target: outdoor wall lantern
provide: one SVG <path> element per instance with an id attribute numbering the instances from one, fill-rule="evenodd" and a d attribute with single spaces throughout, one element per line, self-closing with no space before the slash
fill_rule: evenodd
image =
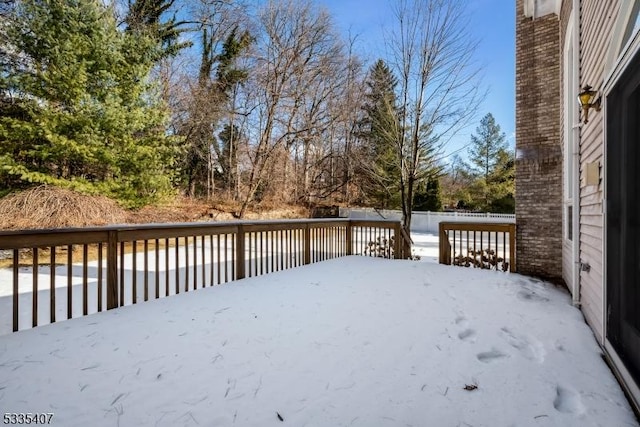
<path id="1" fill-rule="evenodd" d="M 593 108 L 597 111 L 600 111 L 601 107 L 601 96 L 598 96 L 598 92 L 592 89 L 592 87 L 586 84 L 578 95 L 579 104 L 584 112 L 584 119 L 583 123 L 586 124 L 588 123 L 588 117 L 589 109 Z"/>

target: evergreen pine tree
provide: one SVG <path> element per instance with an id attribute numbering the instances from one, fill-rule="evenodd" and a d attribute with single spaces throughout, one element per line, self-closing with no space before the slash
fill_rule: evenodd
<path id="1" fill-rule="evenodd" d="M 367 176 L 367 193 L 374 205 L 383 208 L 398 208 L 400 204 L 400 195 L 399 186 L 401 170 L 398 159 L 397 148 L 398 127 L 399 125 L 395 90 L 397 79 L 388 66 L 383 60 L 379 60 L 372 66 L 366 83 L 367 89 L 365 103 L 363 107 L 365 118 L 362 124 L 363 131 L 361 135 L 366 144 L 366 156 L 365 163 L 367 167 L 362 170 Z"/>
<path id="2" fill-rule="evenodd" d="M 0 183 L 8 188 L 25 187 L 35 183 L 50 183 L 87 192 L 108 194 L 119 198 L 129 205 L 141 204 L 170 190 L 174 167 L 175 141 L 165 133 L 166 112 L 147 80 L 157 52 L 157 44 L 146 36 L 118 31 L 112 10 L 98 0 L 25 0 L 18 3 L 6 28 L 8 43 L 21 60 L 9 64 L 9 69 L 0 75 L 0 93 L 2 113 L 0 120 Z"/>
<path id="3" fill-rule="evenodd" d="M 413 208 L 417 211 L 426 211 L 437 212 L 442 210 L 442 198 L 440 188 L 440 182 L 439 178 L 431 176 L 427 178 L 426 182 L 418 187 L 415 194 Z"/>
<path id="4" fill-rule="evenodd" d="M 489 186 L 492 196 L 487 210 L 498 213 L 515 213 L 515 160 L 514 153 L 504 149 L 498 152 L 496 166 L 492 175 L 489 180 Z"/>
<path id="5" fill-rule="evenodd" d="M 512 203 L 514 190 L 515 162 L 512 155 L 507 148 L 506 137 L 490 112 L 480 121 L 480 126 L 476 128 L 476 135 L 471 136 L 471 147 L 469 151 L 469 158 L 472 164 L 471 169 L 476 179 L 472 186 L 472 193 L 475 193 L 473 205 L 478 209 L 488 211 L 497 209 L 501 211 L 510 210 Z"/>
<path id="6" fill-rule="evenodd" d="M 471 147 L 469 151 L 469 157 L 472 163 L 472 168 L 474 172 L 488 182 L 491 175 L 494 171 L 496 167 L 498 159 L 498 155 L 501 151 L 506 149 L 506 137 L 495 120 L 492 114 L 489 113 L 484 116 L 476 130 L 477 135 L 471 135 Z"/>
<path id="7" fill-rule="evenodd" d="M 191 45 L 192 43 L 188 41 L 179 41 L 179 37 L 185 30 L 180 28 L 180 24 L 177 20 L 175 14 L 167 19 L 163 20 L 164 15 L 168 14 L 176 0 L 129 0 L 129 4 L 125 22 L 127 26 L 127 30 L 134 33 L 146 35 L 160 44 L 161 49 L 157 51 L 158 59 L 163 57 L 175 55 L 182 49 Z"/>

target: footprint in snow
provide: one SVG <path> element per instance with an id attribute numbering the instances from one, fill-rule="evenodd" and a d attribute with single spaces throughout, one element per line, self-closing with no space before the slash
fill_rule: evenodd
<path id="1" fill-rule="evenodd" d="M 556 396 L 553 402 L 554 408 L 558 411 L 564 413 L 574 414 L 578 415 L 584 413 L 585 409 L 579 393 L 572 389 L 563 387 L 559 385 L 556 388 Z"/>
<path id="2" fill-rule="evenodd" d="M 467 326 L 467 319 L 463 316 L 461 315 L 455 318 L 455 324 L 460 326 L 465 327 Z"/>
<path id="3" fill-rule="evenodd" d="M 463 341 L 468 341 L 473 340 L 474 337 L 476 333 L 476 331 L 472 329 L 465 329 L 465 330 L 461 332 L 458 334 L 458 338 Z"/>
<path id="4" fill-rule="evenodd" d="M 510 345 L 514 348 L 520 351 L 521 354 L 528 359 L 539 363 L 543 363 L 545 359 L 545 350 L 543 344 L 535 338 L 522 335 L 517 335 L 506 327 L 502 327 L 499 335 Z"/>
<path id="5" fill-rule="evenodd" d="M 549 301 L 550 300 L 546 297 L 539 295 L 536 291 L 526 288 L 525 288 L 517 292 L 517 297 L 522 300 L 526 301 L 545 302 Z"/>
<path id="6" fill-rule="evenodd" d="M 478 360 L 484 363 L 490 363 L 499 359 L 503 358 L 508 357 L 508 355 L 498 350 L 494 349 L 490 351 L 479 353 L 476 356 Z"/>

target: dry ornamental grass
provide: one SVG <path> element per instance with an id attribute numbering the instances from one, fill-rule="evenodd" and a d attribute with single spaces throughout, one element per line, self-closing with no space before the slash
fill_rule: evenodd
<path id="1" fill-rule="evenodd" d="M 178 223 L 198 221 L 225 221 L 234 220 L 233 214 L 213 208 L 202 200 L 178 197 L 169 204 L 157 206 L 146 206 L 136 211 L 125 211 L 114 201 L 105 197 L 87 195 L 74 191 L 46 185 L 42 185 L 21 192 L 17 192 L 0 199 L 0 230 L 52 229 L 70 227 L 80 227 L 132 223 L 162 223 L 171 222 Z M 279 209 L 274 209 L 263 212 L 248 212 L 247 219 L 299 218 L 306 216 L 303 208 L 284 206 Z M 18 266 L 31 266 L 33 261 L 31 249 L 21 249 Z M 13 263 L 9 251 L 0 251 L 0 268 L 10 267 Z M 44 265 L 48 263 L 49 248 L 41 248 L 39 263 Z M 81 246 L 73 246 L 73 262 L 82 262 Z M 97 260 L 97 245 L 89 245 L 88 260 Z M 58 259 L 65 259 L 67 248 L 59 246 L 56 250 Z M 132 242 L 126 242 L 125 253 L 131 253 Z M 149 242 L 149 249 L 155 248 L 154 242 Z M 159 247 L 164 248 L 165 244 L 161 239 Z M 168 245 L 173 247 L 173 241 Z"/>
<path id="2" fill-rule="evenodd" d="M 200 221 L 231 221 L 237 218 L 232 214 L 236 210 L 232 204 L 206 202 L 201 200 L 184 197 L 177 197 L 168 204 L 147 206 L 137 210 L 127 211 L 120 207 L 115 201 L 105 197 L 87 195 L 74 191 L 47 185 L 43 185 L 15 193 L 0 199 L 0 230 L 47 229 L 133 223 L 178 223 Z M 267 219 L 304 218 L 308 216 L 308 211 L 303 207 L 280 204 L 257 206 L 246 213 L 245 220 Z"/>
<path id="3" fill-rule="evenodd" d="M 0 199 L 0 230 L 27 229 L 40 229 L 92 226 L 125 223 L 127 218 L 126 212 L 116 202 L 105 197 L 87 195 L 74 191 L 46 185 L 42 185 L 21 192 L 15 193 Z"/>

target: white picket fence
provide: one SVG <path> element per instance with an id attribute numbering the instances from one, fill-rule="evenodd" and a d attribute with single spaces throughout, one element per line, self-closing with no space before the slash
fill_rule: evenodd
<path id="1" fill-rule="evenodd" d="M 514 214 L 487 213 L 443 212 L 431 212 L 415 211 L 412 213 L 411 232 L 438 233 L 439 222 L 466 222 L 489 223 L 516 223 L 516 218 Z M 370 208 L 340 208 L 339 217 L 362 220 L 388 219 L 401 220 L 403 214 L 398 210 L 381 210 Z"/>

